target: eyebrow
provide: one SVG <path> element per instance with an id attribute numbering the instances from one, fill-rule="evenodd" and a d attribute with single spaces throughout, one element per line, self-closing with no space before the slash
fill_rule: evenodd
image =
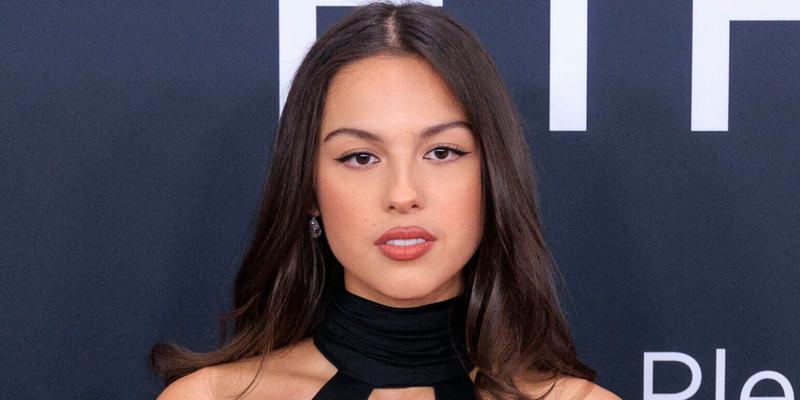
<path id="1" fill-rule="evenodd" d="M 337 136 L 342 135 L 349 135 L 366 140 L 379 143 L 383 143 L 383 140 L 376 134 L 360 129 L 347 127 L 336 129 L 327 134 L 322 143 L 324 143 Z M 448 129 L 456 127 L 463 127 L 471 130 L 472 128 L 468 122 L 461 120 L 455 120 L 438 124 L 425 128 L 420 134 L 420 138 L 425 138 L 433 136 Z"/>

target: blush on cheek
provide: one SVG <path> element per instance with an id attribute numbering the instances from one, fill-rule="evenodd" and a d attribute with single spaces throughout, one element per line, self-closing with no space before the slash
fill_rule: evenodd
<path id="1" fill-rule="evenodd" d="M 472 176 L 468 176 L 460 180 L 455 179 L 459 177 L 451 178 L 449 184 L 442 185 L 443 194 L 445 195 L 444 201 L 447 207 L 442 207 L 442 212 L 447 212 L 452 213 L 454 218 L 466 221 L 470 220 L 476 216 L 480 211 L 481 207 L 482 196 L 480 179 L 473 178 Z"/>
<path id="2" fill-rule="evenodd" d="M 362 184 L 355 185 L 347 179 L 343 179 L 337 174 L 326 175 L 324 171 L 321 176 L 319 189 L 320 207 L 325 223 L 326 234 L 330 245 L 334 253 L 339 252 L 338 256 L 344 256 L 342 252 L 362 254 L 370 249 L 369 233 L 375 229 L 369 225 L 371 220 L 370 213 L 376 206 L 369 204 L 369 188 Z"/>

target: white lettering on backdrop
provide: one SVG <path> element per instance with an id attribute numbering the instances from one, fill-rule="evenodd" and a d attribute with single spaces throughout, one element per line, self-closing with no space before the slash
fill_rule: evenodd
<path id="1" fill-rule="evenodd" d="M 687 354 L 678 352 L 644 352 L 643 400 L 687 400 L 692 398 L 699 390 L 702 380 L 702 371 L 698 362 L 692 357 Z M 744 384 L 740 393 L 739 400 L 795 400 L 793 388 L 789 380 L 779 372 L 773 371 L 760 371 L 748 378 Z M 654 366 L 656 362 L 676 362 L 688 367 L 691 375 L 691 381 L 685 389 L 676 393 L 654 393 Z M 715 400 L 725 400 L 726 372 L 726 349 L 716 349 L 715 372 Z M 774 381 L 781 387 L 783 395 L 779 397 L 753 397 L 752 392 L 757 383 L 768 380 Z"/>
<path id="2" fill-rule="evenodd" d="M 691 131 L 728 131 L 730 22 L 737 20 L 753 20 L 757 21 L 780 20 L 789 20 L 800 21 L 800 1 L 794 0 L 694 0 L 693 5 L 692 65 L 691 119 Z"/>
<path id="3" fill-rule="evenodd" d="M 800 21 L 800 0 L 693 0 L 691 102 L 691 131 L 728 131 L 730 22 L 740 20 L 771 21 Z M 588 0 L 550 0 L 550 109 L 549 130 L 554 131 L 586 131 L 587 91 Z M 291 80 L 302 59 L 316 38 L 316 10 L 318 6 L 355 6 L 369 2 L 365 0 L 279 0 L 279 114 L 283 109 Z M 443 6 L 443 0 L 433 0 L 428 3 L 435 6 Z"/>

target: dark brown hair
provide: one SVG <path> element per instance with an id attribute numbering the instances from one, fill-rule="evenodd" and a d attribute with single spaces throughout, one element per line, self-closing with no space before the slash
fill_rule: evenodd
<path id="1" fill-rule="evenodd" d="M 324 101 L 331 78 L 345 65 L 372 55 L 389 54 L 421 57 L 434 67 L 463 107 L 482 152 L 481 167 L 485 220 L 480 246 L 463 269 L 465 336 L 470 358 L 478 369 L 475 381 L 476 395 L 487 393 L 493 398 L 528 398 L 514 385 L 521 376 L 537 376 L 544 382 L 565 374 L 594 381 L 595 372 L 577 359 L 571 335 L 559 303 L 556 287 L 557 267 L 543 239 L 533 167 L 520 118 L 491 59 L 473 34 L 438 8 L 426 4 L 377 2 L 359 7 L 337 23 L 313 44 L 296 72 L 279 122 L 252 240 L 234 283 L 233 310 L 221 317 L 219 349 L 206 353 L 195 353 L 174 344 L 157 343 L 151 350 L 151 365 L 167 384 L 200 368 L 265 354 L 309 337 L 322 318 L 335 286 L 342 283 L 342 269 L 331 252 L 324 234 L 315 240 L 309 233 L 307 212 L 315 202 L 313 173 Z M 225 341 L 229 321 L 233 321 L 233 338 Z"/>

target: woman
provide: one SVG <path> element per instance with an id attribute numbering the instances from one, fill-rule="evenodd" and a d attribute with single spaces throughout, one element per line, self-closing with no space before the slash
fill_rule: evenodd
<path id="1" fill-rule="evenodd" d="M 518 116 L 491 60 L 471 33 L 436 8 L 422 4 L 375 3 L 360 7 L 329 30 L 311 48 L 296 73 L 280 121 L 253 241 L 237 276 L 234 292 L 234 338 L 211 353 L 193 353 L 174 345 L 158 344 L 151 353 L 153 366 L 169 385 L 158 399 L 481 399 L 532 398 L 605 400 L 619 398 L 592 382 L 596 373 L 578 360 L 554 287 L 554 264 L 542 237 L 531 161 Z"/>

